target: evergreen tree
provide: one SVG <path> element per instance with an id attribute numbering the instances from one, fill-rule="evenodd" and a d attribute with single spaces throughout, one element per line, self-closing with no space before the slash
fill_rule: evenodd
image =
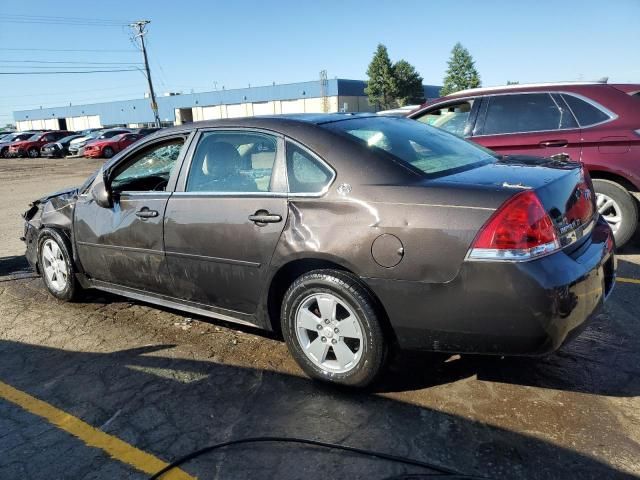
<path id="1" fill-rule="evenodd" d="M 480 78 L 475 66 L 474 61 L 468 50 L 458 42 L 452 50 L 451 57 L 448 63 L 448 67 L 440 94 L 442 96 L 462 90 L 481 86 Z"/>
<path id="2" fill-rule="evenodd" d="M 368 96 L 370 102 L 378 108 L 384 110 L 393 108 L 396 103 L 396 99 L 398 91 L 394 70 L 388 55 L 387 48 L 380 43 L 367 70 L 367 74 L 369 78 L 365 92 Z"/>
<path id="3" fill-rule="evenodd" d="M 423 78 L 419 75 L 414 66 L 404 60 L 400 60 L 393 65 L 393 70 L 397 86 L 397 102 L 399 106 L 403 106 L 416 103 L 422 103 L 424 100 Z"/>

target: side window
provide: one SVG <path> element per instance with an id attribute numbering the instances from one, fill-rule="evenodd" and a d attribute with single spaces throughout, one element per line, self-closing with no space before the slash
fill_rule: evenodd
<path id="1" fill-rule="evenodd" d="M 426 124 L 443 129 L 458 136 L 464 136 L 466 126 L 469 121 L 470 114 L 472 109 L 473 101 L 472 100 L 454 104 L 451 104 L 429 111 L 416 120 Z"/>
<path id="2" fill-rule="evenodd" d="M 186 192 L 234 192 L 241 193 L 264 192 L 270 191 L 271 176 L 277 152 L 277 142 L 275 137 L 261 133 L 218 131 L 204 133 L 201 137 L 194 153 L 187 179 Z"/>
<path id="3" fill-rule="evenodd" d="M 562 94 L 562 97 L 569 106 L 577 119 L 580 126 L 588 126 L 603 122 L 611 118 L 607 114 L 595 106 L 575 96 L 567 94 Z"/>
<path id="4" fill-rule="evenodd" d="M 483 128 L 482 134 L 487 135 L 496 134 L 530 132 L 556 130 L 562 128 L 569 128 L 564 125 L 571 120 L 567 112 L 563 112 L 548 93 L 537 93 L 533 94 L 519 94 L 491 96 L 487 97 L 489 103 Z"/>
<path id="5" fill-rule="evenodd" d="M 184 143 L 184 138 L 177 138 L 153 145 L 134 155 L 115 170 L 110 182 L 112 191 L 117 192 L 129 191 L 134 192 L 165 191 L 170 177 Z"/>
<path id="6" fill-rule="evenodd" d="M 332 178 L 332 172 L 324 165 L 307 152 L 293 144 L 288 142 L 286 159 L 289 190 L 290 193 L 320 193 L 328 185 Z"/>

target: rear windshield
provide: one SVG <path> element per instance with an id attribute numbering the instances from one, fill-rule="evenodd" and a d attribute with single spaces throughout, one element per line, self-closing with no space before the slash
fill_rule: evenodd
<path id="1" fill-rule="evenodd" d="M 442 130 L 409 119 L 389 117 L 366 117 L 328 123 L 321 125 L 330 130 L 347 135 L 369 149 L 383 151 L 391 155 L 401 162 L 410 166 L 427 176 L 438 176 L 455 173 L 495 161 L 493 154 L 487 150 Z"/>

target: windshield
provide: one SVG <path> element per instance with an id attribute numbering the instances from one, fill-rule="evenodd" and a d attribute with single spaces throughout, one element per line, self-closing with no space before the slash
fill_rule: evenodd
<path id="1" fill-rule="evenodd" d="M 76 134 L 72 135 L 66 136 L 58 140 L 58 143 L 62 143 L 69 142 L 74 139 L 79 138 L 80 138 L 80 136 Z"/>
<path id="2" fill-rule="evenodd" d="M 39 140 L 38 139 L 40 138 L 41 134 L 37 133 L 39 134 L 34 134 L 28 137 L 23 138 L 26 140 L 33 141 Z"/>
<path id="3" fill-rule="evenodd" d="M 407 164 L 428 176 L 438 176 L 468 169 L 494 161 L 495 157 L 488 151 L 446 132 L 412 120 L 394 117 L 366 117 L 328 123 L 321 125 L 328 129 L 342 134 L 346 134 L 368 148 L 374 150 L 380 150 L 392 155 L 403 163 Z"/>

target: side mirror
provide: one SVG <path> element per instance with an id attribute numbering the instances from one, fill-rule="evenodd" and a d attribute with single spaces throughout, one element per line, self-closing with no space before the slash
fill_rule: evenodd
<path id="1" fill-rule="evenodd" d="M 96 176 L 90 190 L 91 195 L 97 205 L 104 208 L 109 208 L 112 206 L 111 199 L 111 195 L 109 190 L 106 185 L 103 168 L 102 167 Z"/>

